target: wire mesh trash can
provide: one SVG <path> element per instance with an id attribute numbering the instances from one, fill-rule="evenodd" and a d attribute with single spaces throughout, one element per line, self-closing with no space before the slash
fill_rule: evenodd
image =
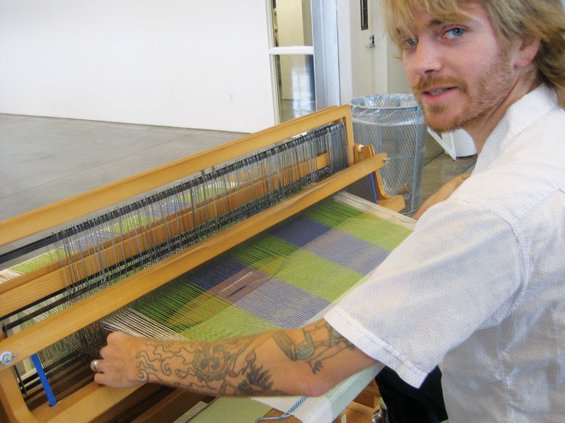
<path id="1" fill-rule="evenodd" d="M 376 153 L 386 152 L 390 160 L 388 164 L 381 169 L 381 174 L 386 191 L 390 194 L 403 196 L 406 206 L 401 213 L 410 214 L 416 211 L 421 204 L 421 183 L 427 135 L 427 128 L 422 111 L 415 98 L 412 94 L 385 94 L 381 95 L 358 97 L 351 100 L 354 135 L 356 144 L 373 145 Z"/>

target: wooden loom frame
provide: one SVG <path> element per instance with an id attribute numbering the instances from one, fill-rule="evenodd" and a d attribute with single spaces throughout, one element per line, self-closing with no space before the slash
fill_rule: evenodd
<path id="1" fill-rule="evenodd" d="M 15 355 L 12 362 L 0 368 L 0 402 L 10 422 L 53 422 L 66 421 L 79 413 L 82 418 L 93 419 L 131 394 L 138 388 L 118 389 L 99 386 L 92 382 L 62 400 L 54 408 L 45 404 L 32 411 L 28 409 L 20 392 L 17 379 L 11 367 L 40 350 L 119 309 L 145 294 L 306 208 L 344 188 L 367 175 L 373 174 L 376 179 L 377 194 L 380 204 L 397 211 L 405 205 L 401 196 L 390 197 L 384 192 L 378 169 L 384 165 L 384 155 L 374 155 L 371 147 L 354 145 L 350 106 L 340 106 L 326 109 L 273 127 L 122 180 L 0 222 L 0 245 L 5 245 L 70 221 L 149 191 L 218 164 L 230 161 L 331 122 L 344 122 L 348 152 L 348 168 L 310 186 L 286 200 L 224 230 L 220 233 L 131 276 L 14 335 L 0 340 L 0 353 L 8 351 Z M 61 281 L 45 275 L 36 279 L 23 275 L 0 285 L 0 315 L 4 315 L 61 288 Z"/>

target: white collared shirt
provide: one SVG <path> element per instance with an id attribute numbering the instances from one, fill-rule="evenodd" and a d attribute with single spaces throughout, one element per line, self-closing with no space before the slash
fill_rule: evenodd
<path id="1" fill-rule="evenodd" d="M 414 232 L 376 269 L 368 276 L 365 283 L 351 293 L 325 316 L 330 325 L 367 354 L 398 372 L 407 382 L 418 386 L 437 363 L 443 370 L 442 384 L 450 422 L 563 422 L 565 418 L 565 112 L 557 105 L 554 91 L 545 86 L 540 86 L 510 107 L 485 144 L 472 174 L 449 199 L 429 209 L 418 222 Z"/>

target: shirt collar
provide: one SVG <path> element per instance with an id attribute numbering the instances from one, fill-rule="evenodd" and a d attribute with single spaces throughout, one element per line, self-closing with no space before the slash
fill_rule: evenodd
<path id="1" fill-rule="evenodd" d="M 541 84 L 509 107 L 505 115 L 497 125 L 488 138 L 477 160 L 475 169 L 480 169 L 485 167 L 492 163 L 498 156 L 503 148 L 517 136 L 521 132 L 547 113 L 559 107 L 555 90 L 544 84 Z"/>

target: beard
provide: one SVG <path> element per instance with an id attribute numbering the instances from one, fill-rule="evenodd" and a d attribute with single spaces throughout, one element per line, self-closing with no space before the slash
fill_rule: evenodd
<path id="1" fill-rule="evenodd" d="M 511 63 L 509 59 L 509 53 L 508 49 L 504 49 L 494 62 L 477 78 L 468 83 L 464 78 L 454 77 L 449 78 L 441 77 L 428 77 L 419 79 L 412 89 L 423 111 L 428 126 L 439 132 L 451 131 L 479 122 L 493 112 L 501 104 L 511 91 L 514 82 Z M 422 92 L 437 86 L 455 87 L 464 100 L 462 107 L 458 107 L 448 102 L 434 105 L 427 105 L 422 99 Z"/>

